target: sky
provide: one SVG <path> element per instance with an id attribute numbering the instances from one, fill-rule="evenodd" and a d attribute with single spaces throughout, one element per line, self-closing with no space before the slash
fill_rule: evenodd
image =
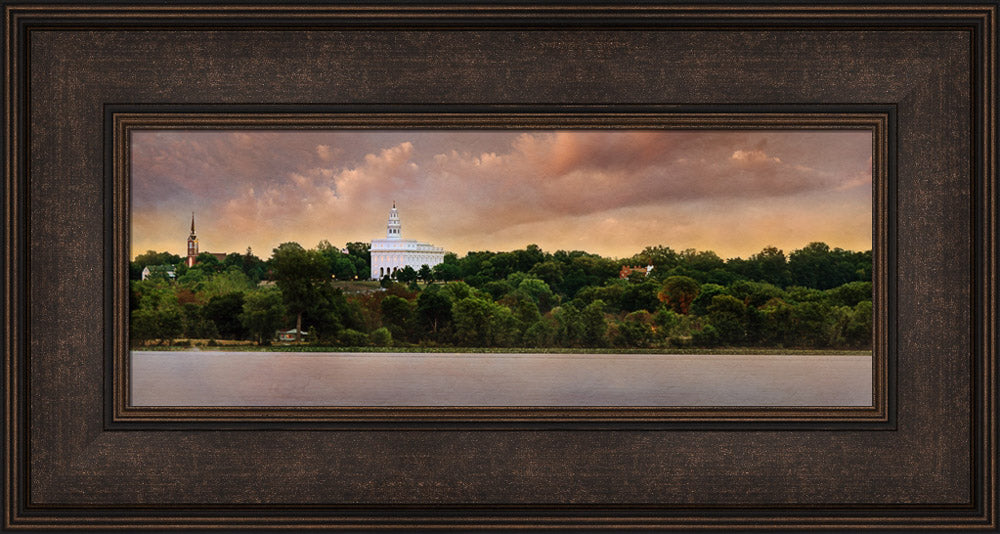
<path id="1" fill-rule="evenodd" d="M 131 257 L 152 249 L 184 255 L 193 211 L 201 252 L 245 252 L 248 247 L 265 260 L 280 243 L 294 241 L 310 249 L 324 239 L 341 248 L 347 242 L 384 238 L 389 209 L 395 201 L 402 225 L 402 237 L 432 244 L 463 256 L 467 251 L 520 249 L 533 242 L 546 251 L 581 250 L 615 258 L 628 257 L 654 245 L 714 251 L 724 258 L 746 257 L 772 245 L 788 253 L 815 241 L 851 250 L 870 250 L 872 245 L 872 132 L 855 130 L 802 131 L 588 130 L 283 130 L 141 130 L 131 133 Z"/>

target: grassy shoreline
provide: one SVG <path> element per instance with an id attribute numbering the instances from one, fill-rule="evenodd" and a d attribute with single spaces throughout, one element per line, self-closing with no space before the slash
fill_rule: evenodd
<path id="1" fill-rule="evenodd" d="M 520 354 L 527 353 L 550 354 L 622 354 L 713 355 L 872 355 L 870 350 L 801 349 L 748 347 L 706 348 L 659 348 L 637 349 L 585 348 L 521 348 L 515 347 L 499 348 L 447 347 L 355 347 L 292 345 L 274 345 L 265 347 L 252 345 L 189 346 L 174 345 L 170 346 L 154 346 L 134 348 L 131 350 L 150 351 L 205 351 L 228 352 L 287 352 L 378 353 L 451 353 L 494 354 L 507 353 Z"/>

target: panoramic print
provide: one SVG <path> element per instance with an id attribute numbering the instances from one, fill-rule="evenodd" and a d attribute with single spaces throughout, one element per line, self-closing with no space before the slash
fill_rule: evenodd
<path id="1" fill-rule="evenodd" d="M 872 132 L 861 130 L 246 130 L 137 130 L 130 139 L 130 395 L 134 406 L 872 406 Z"/>

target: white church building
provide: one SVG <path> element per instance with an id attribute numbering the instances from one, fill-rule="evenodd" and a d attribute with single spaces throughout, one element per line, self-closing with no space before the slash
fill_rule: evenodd
<path id="1" fill-rule="evenodd" d="M 372 240 L 370 251 L 371 255 L 371 279 L 380 279 L 387 274 L 391 276 L 396 271 L 409 266 L 415 270 L 419 270 L 424 264 L 432 267 L 443 262 L 445 252 L 442 248 L 408 239 L 401 239 L 401 222 L 394 202 L 389 215 L 387 227 L 386 238 Z"/>

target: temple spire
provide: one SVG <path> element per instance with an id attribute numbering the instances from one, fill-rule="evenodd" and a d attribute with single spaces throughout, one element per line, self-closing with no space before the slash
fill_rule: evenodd
<path id="1" fill-rule="evenodd" d="M 198 247 L 198 241 L 195 232 L 195 227 L 194 212 L 192 212 L 191 227 L 191 232 L 187 240 L 187 258 L 186 262 L 188 267 L 194 266 L 199 252 Z"/>
<path id="2" fill-rule="evenodd" d="M 397 239 L 401 237 L 401 225 L 395 203 L 393 201 L 393 207 L 391 208 L 387 224 L 387 229 L 386 238 Z"/>

